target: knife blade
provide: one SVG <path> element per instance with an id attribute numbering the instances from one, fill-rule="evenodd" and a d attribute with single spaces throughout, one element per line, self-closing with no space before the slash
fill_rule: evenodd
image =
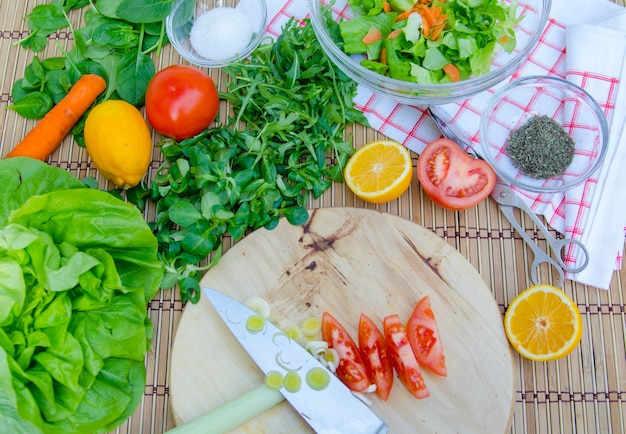
<path id="1" fill-rule="evenodd" d="M 315 368 L 327 369 L 302 346 L 290 338 L 281 330 L 269 321 L 264 322 L 262 331 L 250 331 L 246 323 L 249 317 L 256 315 L 255 311 L 221 292 L 208 288 L 202 289 L 219 315 L 239 342 L 263 372 L 279 371 L 285 373 L 289 371 L 298 373 L 302 376 L 301 388 L 293 393 L 283 388 L 279 389 L 282 395 L 309 425 L 316 433 L 364 433 L 387 433 L 387 426 L 335 376 L 329 372 L 329 384 L 321 390 L 312 387 L 305 381 L 306 373 Z"/>

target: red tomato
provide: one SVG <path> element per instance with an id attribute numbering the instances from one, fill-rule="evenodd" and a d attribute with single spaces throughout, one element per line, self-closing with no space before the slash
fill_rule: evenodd
<path id="1" fill-rule="evenodd" d="M 211 77 L 204 72 L 191 66 L 177 65 L 172 65 L 156 73 L 148 85 L 146 95 L 146 113 L 148 121 L 155 130 L 164 135 L 179 140 L 192 137 L 204 130 L 215 120 L 219 107 L 219 98 L 216 87 Z"/>
<path id="2" fill-rule="evenodd" d="M 363 362 L 357 346 L 353 339 L 341 324 L 328 312 L 324 312 L 322 316 L 322 338 L 338 353 L 339 359 L 339 363 L 336 372 L 337 376 L 347 387 L 356 392 L 363 392 L 369 387 L 370 383 L 365 366 Z"/>
<path id="3" fill-rule="evenodd" d="M 425 398 L 429 396 L 429 392 L 422 376 L 419 364 L 408 341 L 406 331 L 397 314 L 393 314 L 385 317 L 383 321 L 383 327 L 391 359 L 401 381 L 410 393 L 419 399 Z"/>
<path id="4" fill-rule="evenodd" d="M 447 376 L 447 371 L 445 363 L 445 357 L 443 353 L 443 348 L 434 314 L 432 310 L 429 297 L 425 296 L 417 303 L 411 316 L 408 321 L 406 328 L 407 336 L 416 358 L 421 365 L 442 376 Z"/>
<path id="5" fill-rule="evenodd" d="M 451 210 L 460 210 L 472 207 L 484 200 L 494 189 L 496 182 L 496 174 L 489 164 L 482 160 L 470 156 L 453 141 L 445 138 L 441 138 L 429 143 L 419 156 L 416 170 L 418 178 L 425 192 L 434 203 Z"/>
<path id="6" fill-rule="evenodd" d="M 385 401 L 388 399 L 393 383 L 393 367 L 388 352 L 385 337 L 372 320 L 362 313 L 360 317 L 358 332 L 358 338 L 360 351 L 369 376 L 370 382 L 376 385 L 376 392 L 379 397 Z"/>

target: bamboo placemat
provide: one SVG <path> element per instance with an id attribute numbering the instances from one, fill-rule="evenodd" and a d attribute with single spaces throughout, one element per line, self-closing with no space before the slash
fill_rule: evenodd
<path id="1" fill-rule="evenodd" d="M 581 343 L 569 357 L 554 362 L 534 363 L 514 356 L 517 383 L 515 411 L 511 433 L 626 433 L 626 361 L 625 290 L 621 282 L 626 279 L 626 270 L 614 273 L 609 292 L 568 281 L 563 288 L 576 302 L 583 316 L 584 333 Z M 490 288 L 503 314 L 510 301 L 531 283 L 528 271 L 533 255 L 499 211 L 494 201 L 488 200 L 469 210 L 461 212 L 449 212 L 435 205 L 426 197 L 415 178 L 407 193 L 397 200 L 381 206 L 369 205 L 356 198 L 343 184 L 336 184 L 318 199 L 310 201 L 309 208 L 347 206 L 377 209 L 416 222 L 433 231 L 462 253 L 480 273 Z M 151 350 L 146 358 L 147 382 L 144 398 L 135 414 L 114 432 L 120 433 L 162 433 L 174 427 L 169 410 L 169 394 L 168 363 L 176 328 L 184 307 L 176 290 L 159 291 L 148 307 L 150 317 L 155 327 Z M 34 124 L 5 109 L 11 102 L 11 85 L 21 76 L 34 55 L 15 44 L 29 33 L 23 17 L 37 5 L 48 2 L 30 0 L 18 1 L 0 0 L 0 58 L 3 64 L 0 76 L 0 156 L 6 155 Z M 68 138 L 49 160 L 49 164 L 66 169 L 80 178 L 91 176 L 98 178 L 100 188 L 109 188 L 107 182 L 99 178 L 85 151 Z M 60 47 L 67 49 L 72 46 L 71 37 L 66 31 L 51 35 L 46 50 L 38 55 L 42 58 L 61 55 Z M 356 124 L 351 130 L 356 147 L 380 137 L 376 131 Z M 156 60 L 157 69 L 173 64 L 186 63 L 168 46 Z M 545 249 L 545 240 L 528 219 L 523 221 L 526 231 Z M 162 161 L 159 150 L 155 149 L 149 177 Z M 69 16 L 77 26 L 82 18 L 80 13 L 73 13 Z M 211 73 L 217 84 L 222 83 L 220 72 L 214 69 Z M 543 281 L 551 281 L 551 270 L 543 269 Z M 146 219 L 153 217 L 150 208 L 146 213 Z M 615 0 L 617 4 L 625 5 L 624 0 Z M 224 105 L 222 109 L 224 113 L 229 109 Z M 414 164 L 418 155 L 413 155 Z"/>

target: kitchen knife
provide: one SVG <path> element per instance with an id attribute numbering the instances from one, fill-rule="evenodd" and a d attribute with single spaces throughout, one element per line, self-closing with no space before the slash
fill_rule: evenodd
<path id="1" fill-rule="evenodd" d="M 272 371 L 277 371 L 285 374 L 290 371 L 298 373 L 302 379 L 300 389 L 292 392 L 283 387 L 279 391 L 307 423 L 318 433 L 354 434 L 363 433 L 387 433 L 387 426 L 335 376 L 328 371 L 321 363 L 299 344 L 291 339 L 282 331 L 268 320 L 264 322 L 261 330 L 251 330 L 247 324 L 249 318 L 257 315 L 255 311 L 221 292 L 203 287 L 204 292 L 226 325 L 262 371 L 266 374 Z M 329 383 L 319 391 L 307 382 L 306 375 L 313 368 L 327 370 Z"/>

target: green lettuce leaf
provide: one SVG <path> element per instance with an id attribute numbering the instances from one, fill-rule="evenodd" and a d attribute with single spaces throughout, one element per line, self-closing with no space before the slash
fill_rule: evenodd
<path id="1" fill-rule="evenodd" d="M 87 433 L 113 430 L 133 413 L 142 398 L 145 385 L 144 359 L 150 345 L 152 325 L 147 315 L 146 303 L 156 294 L 163 275 L 163 266 L 157 257 L 157 241 L 140 212 L 134 207 L 105 192 L 85 188 L 67 177 L 67 173 L 31 159 L 0 160 L 0 183 L 6 178 L 14 194 L 6 196 L 11 209 L 5 211 L 0 231 L 0 428 L 19 433 Z M 28 177 L 41 175 L 51 190 L 47 190 Z"/>
<path id="2" fill-rule="evenodd" d="M 383 11 L 383 0 L 348 0 L 348 3 L 352 9 L 354 11 L 360 15 L 374 15 L 379 13 Z"/>
<path id="3" fill-rule="evenodd" d="M 346 54 L 362 56 L 361 65 L 373 71 L 404 81 L 432 84 L 451 82 L 442 69 L 448 64 L 454 64 L 458 69 L 462 79 L 486 74 L 490 71 L 492 62 L 499 49 L 509 53 L 513 51 L 517 43 L 514 29 L 524 17 L 516 18 L 517 2 L 505 3 L 500 0 L 433 0 L 432 5 L 441 8 L 442 14 L 446 16 L 445 26 L 436 40 L 427 39 L 422 34 L 422 19 L 418 13 L 413 13 L 407 18 L 396 23 L 397 11 L 409 10 L 415 2 L 400 0 L 390 2 L 393 12 L 387 13 L 378 8 L 378 2 L 370 0 L 349 0 L 349 4 L 356 15 L 353 19 L 340 21 L 338 25 L 340 29 L 340 40 L 336 43 Z M 386 68 L 381 61 L 381 43 L 365 44 L 361 41 L 373 25 L 382 31 L 386 58 Z M 389 41 L 387 37 L 391 31 L 402 27 L 402 34 Z"/>
<path id="4" fill-rule="evenodd" d="M 10 215 L 9 222 L 36 229 L 51 235 L 57 244 L 66 243 L 79 249 L 98 248 L 106 250 L 114 260 L 123 284 L 132 289 L 145 289 L 144 295 L 146 303 L 152 298 L 159 287 L 162 264 L 154 261 L 157 244 L 156 239 L 137 208 L 120 200 L 109 194 L 98 190 L 86 189 L 70 194 L 64 190 L 53 191 L 47 194 L 32 197 Z"/>
<path id="5" fill-rule="evenodd" d="M 41 431 L 27 419 L 22 419 L 17 412 L 17 398 L 14 386 L 12 383 L 12 376 L 8 361 L 8 356 L 2 347 L 0 347 L 0 391 L 3 391 L 0 394 L 0 425 L 6 432 L 13 433 L 36 434 Z"/>
<path id="6" fill-rule="evenodd" d="M 369 31 L 371 27 L 375 27 L 379 29 L 384 37 L 389 34 L 395 21 L 396 13 L 385 13 L 373 16 L 362 16 L 349 20 L 343 21 L 339 23 L 340 32 L 344 42 L 344 51 L 349 54 L 364 53 L 368 52 L 368 45 L 362 41 Z M 376 57 L 380 51 L 380 47 L 378 48 Z"/>
<path id="7" fill-rule="evenodd" d="M 36 195 L 59 189 L 85 188 L 84 184 L 74 176 L 67 172 L 28 157 L 16 157 L 0 160 L 0 178 L 2 185 L 0 192 L 0 226 L 5 225 L 11 211 L 18 208 L 29 198 Z"/>

